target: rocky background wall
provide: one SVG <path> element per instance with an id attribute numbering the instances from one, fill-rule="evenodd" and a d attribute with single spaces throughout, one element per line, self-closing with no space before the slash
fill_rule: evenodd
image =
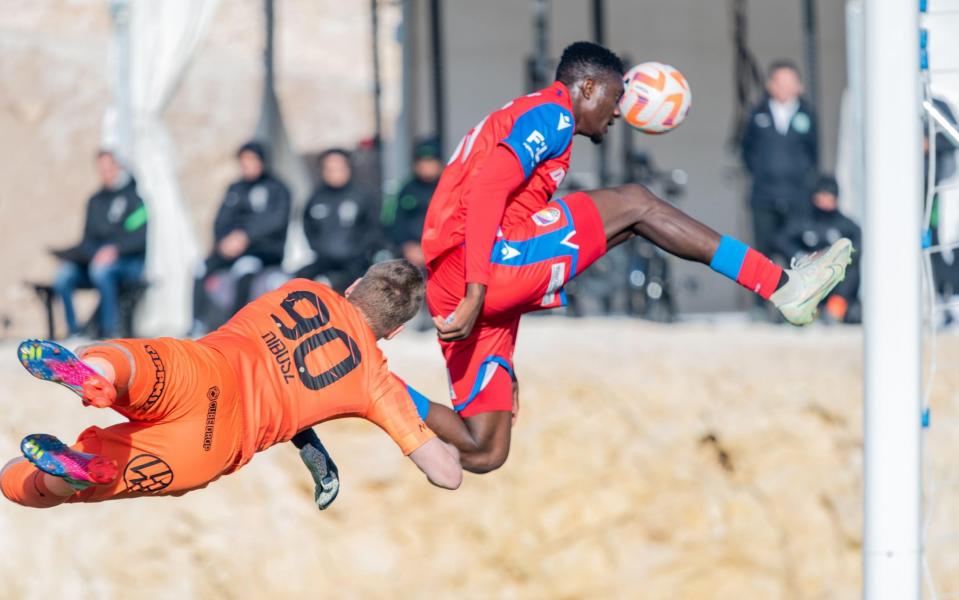
<path id="1" fill-rule="evenodd" d="M 43 310 L 23 281 L 50 281 L 58 265 L 46 249 L 74 244 L 82 233 L 85 201 L 97 186 L 93 157 L 100 144 L 102 116 L 112 100 L 111 23 L 107 0 L 7 0 L 0 11 L 0 244 L 0 329 L 7 319 L 6 335 L 36 335 L 43 331 Z M 196 233 L 204 249 L 208 248 L 213 216 L 228 183 L 238 175 L 233 157 L 236 148 L 252 136 L 259 113 L 263 67 L 264 20 L 261 0 L 222 0 L 217 14 L 165 118 L 178 145 L 181 182 Z M 334 145 L 351 147 L 373 134 L 371 50 L 369 3 L 359 0 L 283 0 L 276 3 L 276 50 L 277 90 L 293 143 L 300 153 L 313 153 Z M 400 13 L 396 5 L 384 2 L 381 17 L 381 52 L 386 134 L 398 109 L 399 96 L 399 49 L 394 33 Z"/>

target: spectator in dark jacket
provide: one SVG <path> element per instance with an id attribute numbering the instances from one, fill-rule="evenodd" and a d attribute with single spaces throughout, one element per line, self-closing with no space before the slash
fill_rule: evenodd
<path id="1" fill-rule="evenodd" d="M 861 228 L 838 210 L 838 199 L 839 189 L 835 178 L 830 175 L 822 175 L 815 184 L 811 199 L 811 211 L 805 216 L 792 219 L 775 237 L 776 252 L 788 261 L 800 258 L 804 255 L 824 249 L 842 237 L 849 238 L 857 249 L 861 247 Z M 826 315 L 837 321 L 844 321 L 849 307 L 857 302 L 860 279 L 860 262 L 861 256 L 857 251 L 853 258 L 853 263 L 847 268 L 845 278 L 833 291 L 826 301 L 825 309 Z"/>
<path id="2" fill-rule="evenodd" d="M 115 337 L 119 332 L 119 286 L 126 282 L 140 280 L 143 272 L 146 247 L 147 213 L 143 201 L 137 193 L 136 182 L 110 151 L 99 151 L 96 163 L 102 187 L 88 201 L 83 237 L 78 246 L 53 252 L 64 261 L 54 282 L 54 290 L 62 299 L 70 335 L 80 334 L 71 296 L 76 288 L 92 286 L 100 293 L 99 322 L 99 336 L 104 338 Z"/>
<path id="3" fill-rule="evenodd" d="M 426 213 L 444 166 L 440 159 L 438 144 L 435 139 L 427 139 L 419 142 L 414 150 L 413 177 L 401 188 L 399 192 L 384 208 L 382 217 L 388 239 L 404 258 L 421 269 L 426 267 L 420 243 Z"/>
<path id="4" fill-rule="evenodd" d="M 283 259 L 290 214 L 291 202 L 290 192 L 284 183 L 270 174 L 267 168 L 267 159 L 264 147 L 255 141 L 240 146 L 237 156 L 242 178 L 229 186 L 214 221 L 214 249 L 199 270 L 194 289 L 194 333 L 198 334 L 207 330 L 207 297 L 204 285 L 208 278 L 217 271 L 227 270 L 236 281 L 233 312 L 248 303 L 253 277 L 265 267 L 280 265 Z"/>
<path id="5" fill-rule="evenodd" d="M 300 269 L 295 276 L 310 279 L 325 277 L 333 288 L 341 292 L 365 272 L 371 261 L 375 252 L 381 248 L 383 242 L 378 219 L 378 201 L 371 191 L 355 181 L 349 152 L 341 149 L 332 149 L 323 153 L 318 160 L 320 171 L 320 182 L 308 201 L 303 214 L 303 226 L 309 244 L 315 255 L 314 262 Z"/>
<path id="6" fill-rule="evenodd" d="M 809 194 L 816 175 L 818 159 L 818 144 L 816 119 L 811 107 L 800 97 L 803 88 L 798 69 L 792 62 L 778 61 L 771 65 L 766 85 L 767 96 L 752 112 L 743 138 L 742 149 L 744 162 L 752 177 L 750 204 L 753 219 L 754 245 L 759 252 L 771 253 L 773 238 L 791 217 L 804 217 L 809 211 Z"/>

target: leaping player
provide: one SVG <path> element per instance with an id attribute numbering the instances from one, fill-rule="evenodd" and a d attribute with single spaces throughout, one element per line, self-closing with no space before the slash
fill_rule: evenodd
<path id="1" fill-rule="evenodd" d="M 565 49 L 557 69 L 555 83 L 535 93 L 515 99 L 479 122 L 460 142 L 443 173 L 427 212 L 422 245 L 428 268 L 427 301 L 438 332 L 451 383 L 453 409 L 421 400 L 417 410 L 438 436 L 458 447 L 464 469 L 481 474 L 499 468 L 508 456 L 513 412 L 519 401 L 512 355 L 522 314 L 564 305 L 563 286 L 613 247 L 639 234 L 675 256 L 705 264 L 773 303 L 790 323 L 801 326 L 814 320 L 818 304 L 843 277 L 853 249 L 849 240 L 842 238 L 825 251 L 785 270 L 739 240 L 719 234 L 635 183 L 550 199 L 568 171 L 574 133 L 599 144 L 620 114 L 618 103 L 624 91 L 622 60 L 607 48 L 588 42 L 576 42 Z"/>
<path id="2" fill-rule="evenodd" d="M 81 396 L 85 404 L 112 408 L 130 420 L 107 428 L 89 427 L 71 447 L 49 434 L 26 435 L 20 446 L 24 457 L 11 460 L 0 473 L 0 490 L 10 500 L 30 507 L 51 507 L 67 502 L 89 502 L 149 495 L 179 495 L 202 487 L 246 464 L 254 454 L 324 420 L 346 417 L 364 417 L 382 428 L 436 486 L 455 489 L 462 479 L 456 449 L 439 440 L 419 418 L 410 397 L 414 392 L 389 371 L 376 340 L 394 336 L 418 311 L 423 295 L 423 280 L 418 270 L 404 260 L 376 264 L 349 290 L 347 300 L 326 286 L 298 278 L 248 304 L 220 329 L 197 341 L 167 338 L 114 340 L 87 346 L 78 355 L 50 341 L 26 341 L 19 348 L 20 361 L 35 377 L 63 384 Z M 335 498 L 336 489 L 327 489 L 326 504 Z M 303 456 L 309 466 L 323 458 Z"/>

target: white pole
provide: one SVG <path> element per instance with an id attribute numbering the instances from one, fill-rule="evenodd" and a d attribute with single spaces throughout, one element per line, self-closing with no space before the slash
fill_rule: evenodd
<path id="1" fill-rule="evenodd" d="M 921 158 L 918 4 L 917 0 L 868 0 L 865 4 L 865 107 L 864 134 L 866 177 L 864 249 L 865 406 L 864 410 L 865 466 L 864 538 L 863 542 L 864 596 L 867 600 L 918 600 L 921 596 L 921 455 L 920 451 L 921 369 L 920 318 Z"/>

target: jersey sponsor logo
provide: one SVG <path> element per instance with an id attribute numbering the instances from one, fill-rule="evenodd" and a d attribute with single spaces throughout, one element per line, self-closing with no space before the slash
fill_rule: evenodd
<path id="1" fill-rule="evenodd" d="M 797 112 L 792 119 L 792 128 L 801 134 L 808 133 L 811 127 L 811 120 L 808 115 L 802 112 Z"/>
<path id="2" fill-rule="evenodd" d="M 545 293 L 541 302 L 541 306 L 546 307 L 550 306 L 555 303 L 557 292 L 562 288 L 565 281 L 565 276 L 566 268 L 565 263 L 553 263 L 551 267 L 550 279 Z"/>
<path id="3" fill-rule="evenodd" d="M 269 191 L 265 185 L 257 185 L 252 187 L 249 193 L 249 199 L 250 205 L 253 211 L 259 213 L 264 211 L 267 207 L 269 196 Z"/>
<path id="4" fill-rule="evenodd" d="M 533 130 L 527 137 L 523 145 L 533 162 L 538 163 L 547 150 L 547 146 L 545 136 L 537 130 Z"/>
<path id="5" fill-rule="evenodd" d="M 206 417 L 202 448 L 206 451 L 210 451 L 213 443 L 213 434 L 215 425 L 215 421 L 217 409 L 217 403 L 220 393 L 218 386 L 213 386 L 208 389 L 207 396 L 209 403 Z"/>
<path id="6" fill-rule="evenodd" d="M 544 227 L 554 224 L 561 218 L 561 212 L 558 208 L 552 207 L 547 207 L 532 215 L 532 219 L 537 226 Z"/>
<path id="7" fill-rule="evenodd" d="M 157 493 L 168 487 L 172 483 L 174 476 L 173 471 L 169 464 L 155 455 L 145 453 L 136 456 L 129 461 L 124 470 L 124 482 L 128 491 L 135 492 Z"/>
<path id="8" fill-rule="evenodd" d="M 155 380 L 149 396 L 144 404 L 144 408 L 150 408 L 162 397 L 165 390 L 166 376 L 165 368 L 159 354 L 154 347 L 148 344 L 144 344 L 144 349 L 149 356 L 154 367 L 154 376 Z"/>
<path id="9" fill-rule="evenodd" d="M 108 211 L 107 217 L 108 221 L 112 224 L 118 223 L 121 219 L 126 210 L 127 204 L 127 200 L 125 196 L 121 195 L 117 195 L 112 198 Z"/>
<path id="10" fill-rule="evenodd" d="M 572 127 L 572 121 L 570 116 L 565 114 L 560 114 L 559 118 L 559 122 L 557 127 L 557 131 L 561 131 L 568 128 Z"/>
<path id="11" fill-rule="evenodd" d="M 320 220 L 324 219 L 328 216 L 329 212 L 329 208 L 326 204 L 318 203 L 311 207 L 309 211 L 309 215 L 312 219 L 316 220 Z"/>
<path id="12" fill-rule="evenodd" d="M 359 212 L 359 207 L 358 203 L 351 199 L 345 199 L 339 206 L 337 212 L 341 227 L 350 228 L 355 225 Z"/>
<path id="13" fill-rule="evenodd" d="M 503 260 L 509 260 L 518 256 L 522 253 L 521 252 L 505 243 L 504 242 L 501 252 Z"/>
<path id="14" fill-rule="evenodd" d="M 268 349 L 273 356 L 280 369 L 285 384 L 289 384 L 293 378 L 292 371 L 292 362 L 290 354 L 286 346 L 276 333 L 271 331 L 261 335 L 261 339 L 263 339 Z"/>
<path id="15" fill-rule="evenodd" d="M 557 187 L 561 185 L 566 175 L 566 170 L 562 168 L 557 168 L 549 173 L 550 178 L 554 181 Z"/>

